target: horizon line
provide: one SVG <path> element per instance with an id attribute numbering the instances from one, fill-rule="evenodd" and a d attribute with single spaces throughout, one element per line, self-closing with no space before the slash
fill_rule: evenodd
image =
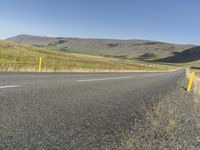
<path id="1" fill-rule="evenodd" d="M 169 44 L 182 45 L 193 45 L 197 46 L 200 45 L 200 44 L 183 43 L 175 43 L 167 41 L 147 39 L 133 38 L 111 38 L 95 37 L 86 37 L 78 36 L 80 37 L 74 36 L 65 36 L 51 35 L 47 35 L 43 34 L 39 35 L 40 34 L 36 35 L 38 34 L 15 34 L 17 35 L 10 36 L 2 39 L 0 38 L 2 40 L 9 40 L 7 39 L 13 38 L 19 36 L 28 36 L 48 38 L 64 38 L 79 39 L 84 39 L 99 40 L 112 40 L 127 41 L 131 41 L 135 40 L 142 41 L 146 41 L 157 42 Z"/>

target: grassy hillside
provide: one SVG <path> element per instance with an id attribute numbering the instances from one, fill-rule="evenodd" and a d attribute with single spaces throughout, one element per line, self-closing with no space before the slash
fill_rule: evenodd
<path id="1" fill-rule="evenodd" d="M 167 66 L 153 65 L 149 63 L 144 64 L 140 62 L 126 61 L 122 61 L 118 59 L 114 59 L 94 56 L 85 55 L 68 53 L 64 53 L 50 50 L 43 48 L 39 48 L 27 45 L 17 44 L 11 42 L 5 41 L 0 41 L 0 70 L 3 71 L 37 71 L 39 57 L 43 57 L 43 71 L 122 71 L 145 70 L 165 70 L 169 68 Z"/>
<path id="2" fill-rule="evenodd" d="M 153 41 L 141 40 L 122 40 L 100 39 L 92 39 L 70 38 L 64 38 L 60 37 L 58 38 L 44 37 L 25 35 L 21 35 L 8 39 L 9 41 L 26 44 L 33 45 L 39 47 L 43 47 L 47 48 L 61 51 L 66 52 L 80 53 L 85 54 L 105 56 L 109 57 L 113 57 L 123 59 L 156 59 L 163 58 L 171 56 L 176 52 L 182 52 L 185 50 L 190 49 L 194 47 L 194 45 L 179 45 L 167 43 Z"/>
<path id="3" fill-rule="evenodd" d="M 174 65 L 179 66 L 191 68 L 193 70 L 198 73 L 200 73 L 200 46 L 197 46 L 183 51 L 181 52 L 174 52 L 172 56 L 167 57 L 159 59 L 154 60 L 151 62 L 156 62 L 162 64 Z"/>

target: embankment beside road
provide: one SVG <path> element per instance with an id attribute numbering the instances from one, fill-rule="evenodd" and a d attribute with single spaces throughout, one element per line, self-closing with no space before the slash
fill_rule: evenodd
<path id="1" fill-rule="evenodd" d="M 200 79 L 199 75 L 195 75 L 197 74 L 194 70 L 195 74 L 194 79 L 192 86 L 192 91 L 195 96 L 195 100 L 196 102 L 199 101 L 198 103 L 200 103 Z M 193 72 L 189 69 L 186 69 L 186 78 L 189 80 L 191 72 Z"/>
<path id="2" fill-rule="evenodd" d="M 146 114 L 143 119 L 136 121 L 135 125 L 131 133 L 127 133 L 122 144 L 124 149 L 143 149 L 141 150 L 158 149 L 180 150 L 187 149 L 199 149 L 200 147 L 200 103 L 200 99 L 195 95 L 199 95 L 199 90 L 200 84 L 199 80 L 195 79 L 193 93 L 189 93 L 185 90 L 188 79 L 188 70 L 184 79 L 181 81 L 172 92 L 163 97 L 161 101 L 160 101 L 151 109 L 146 109 Z"/>
<path id="3" fill-rule="evenodd" d="M 200 103 L 200 77 L 196 76 L 195 76 L 194 80 L 193 91 L 195 95 L 195 100 L 199 102 L 197 103 Z"/>

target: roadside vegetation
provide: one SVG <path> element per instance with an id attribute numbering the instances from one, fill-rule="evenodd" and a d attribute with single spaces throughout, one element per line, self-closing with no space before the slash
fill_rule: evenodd
<path id="1" fill-rule="evenodd" d="M 195 102 L 200 104 L 200 70 L 192 69 L 189 70 L 188 68 L 186 75 L 188 79 L 189 78 L 190 72 L 195 72 L 195 74 L 193 86 L 193 92 L 195 96 Z"/>
<path id="2" fill-rule="evenodd" d="M 200 79 L 196 76 L 193 87 L 193 92 L 187 93 L 184 87 L 188 84 L 181 82 L 173 91 L 169 93 L 165 96 L 161 98 L 162 100 L 154 104 L 153 107 L 145 108 L 146 113 L 143 118 L 136 120 L 130 132 L 126 133 L 122 142 L 122 149 L 151 150 L 195 150 L 200 149 Z M 189 72 L 187 69 L 186 78 L 186 83 L 189 76 Z"/>
<path id="3" fill-rule="evenodd" d="M 107 58 L 98 56 L 93 56 L 80 54 L 68 53 L 59 52 L 51 50 L 20 44 L 4 41 L 0 41 L 0 71 L 17 71 L 34 72 L 38 70 L 38 61 L 41 56 L 43 60 L 42 69 L 43 72 L 115 72 L 120 71 L 118 72 L 143 71 L 161 71 L 165 70 L 174 69 L 174 68 L 167 65 L 154 64 L 141 62 L 139 61 L 123 60 L 111 58 Z"/>

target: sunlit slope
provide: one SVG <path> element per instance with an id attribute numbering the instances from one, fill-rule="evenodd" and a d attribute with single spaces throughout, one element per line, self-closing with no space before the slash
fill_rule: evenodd
<path id="1" fill-rule="evenodd" d="M 68 53 L 64 53 L 36 47 L 25 45 L 13 43 L 6 41 L 0 41 L 0 70 L 3 71 L 37 71 L 39 57 L 43 57 L 43 71 L 99 71 L 120 71 L 143 70 L 149 70 L 156 69 L 156 66 L 146 65 L 135 62 L 126 61 L 122 61 L 115 59 L 111 59 L 102 57 L 98 57 L 85 55 Z M 161 69 L 167 69 L 165 68 L 158 68 Z"/>
<path id="2" fill-rule="evenodd" d="M 125 40 L 103 39 L 96 39 L 74 38 L 66 38 L 62 37 L 58 38 L 54 37 L 44 37 L 28 35 L 18 35 L 18 36 L 7 39 L 9 41 L 24 44 L 51 49 L 52 49 L 64 52 L 68 52 L 85 54 L 102 56 L 119 58 L 124 59 L 156 59 L 168 57 L 174 55 L 174 53 L 181 52 L 190 49 L 194 47 L 194 45 L 180 45 L 174 44 L 155 41 L 143 40 Z"/>

